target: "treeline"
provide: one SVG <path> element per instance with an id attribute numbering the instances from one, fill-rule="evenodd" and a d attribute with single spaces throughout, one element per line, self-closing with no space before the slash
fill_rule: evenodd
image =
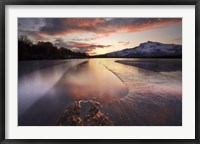
<path id="1" fill-rule="evenodd" d="M 71 50 L 61 47 L 59 48 L 53 45 L 52 43 L 48 42 L 44 42 L 40 41 L 35 44 L 28 39 L 28 38 L 24 36 L 20 36 L 18 40 L 18 59 L 21 60 L 47 60 L 60 59 L 81 58 L 88 58 L 88 56 L 86 53 L 72 52 Z"/>

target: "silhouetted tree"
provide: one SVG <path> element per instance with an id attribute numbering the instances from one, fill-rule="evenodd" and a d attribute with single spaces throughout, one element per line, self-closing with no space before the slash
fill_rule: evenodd
<path id="1" fill-rule="evenodd" d="M 34 43 L 25 36 L 20 36 L 18 40 L 18 59 L 21 60 L 34 60 L 51 59 L 61 59 L 78 58 L 87 58 L 88 56 L 87 54 L 83 53 L 79 53 L 73 52 L 70 50 L 63 47 L 59 48 L 53 45 L 52 43 L 48 42 L 39 41 L 37 44 L 32 44 Z"/>
<path id="2" fill-rule="evenodd" d="M 30 50 L 31 52 L 31 47 L 33 47 L 33 45 L 31 41 L 25 36 L 20 36 L 18 42 L 18 58 L 22 60 L 29 59 L 31 58 L 31 55 Z"/>

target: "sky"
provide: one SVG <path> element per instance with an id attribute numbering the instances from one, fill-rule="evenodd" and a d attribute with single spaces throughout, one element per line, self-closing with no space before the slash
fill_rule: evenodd
<path id="1" fill-rule="evenodd" d="M 133 48 L 144 42 L 151 41 L 164 43 L 171 44 L 182 44 L 182 18 L 18 18 L 18 36 L 27 36 L 32 42 L 36 43 L 39 41 L 47 41 L 52 43 L 58 47 L 62 47 L 78 52 L 84 52 L 90 55 L 96 55 L 103 54 L 120 50 L 127 48 Z"/>

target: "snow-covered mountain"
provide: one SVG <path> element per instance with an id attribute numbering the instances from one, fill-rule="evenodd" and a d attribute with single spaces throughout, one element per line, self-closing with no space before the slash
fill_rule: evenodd
<path id="1" fill-rule="evenodd" d="M 148 41 L 144 43 L 142 43 L 138 46 L 134 48 L 130 48 L 119 51 L 108 53 L 102 56 L 109 57 L 182 57 L 182 45 L 168 44 L 164 44 L 157 42 Z"/>

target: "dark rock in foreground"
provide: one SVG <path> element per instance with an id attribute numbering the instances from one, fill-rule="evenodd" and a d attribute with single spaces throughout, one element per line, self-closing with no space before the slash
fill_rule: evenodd
<path id="1" fill-rule="evenodd" d="M 112 126 L 113 124 L 111 120 L 100 110 L 100 103 L 95 101 L 90 100 L 88 101 L 75 101 L 71 106 L 67 108 L 58 120 L 57 123 L 58 126 Z"/>

